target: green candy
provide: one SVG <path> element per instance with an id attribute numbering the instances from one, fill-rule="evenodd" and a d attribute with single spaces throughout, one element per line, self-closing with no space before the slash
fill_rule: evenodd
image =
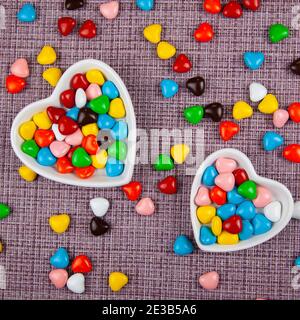
<path id="1" fill-rule="evenodd" d="M 80 147 L 74 151 L 74 152 L 72 156 L 72 164 L 76 167 L 81 168 L 89 166 L 92 164 L 92 160 L 88 153 L 86 152 L 84 148 Z"/>
<path id="2" fill-rule="evenodd" d="M 96 113 L 101 114 L 105 114 L 108 112 L 110 103 L 108 96 L 104 95 L 102 95 L 94 99 L 89 102 L 90 108 Z"/>
<path id="3" fill-rule="evenodd" d="M 122 141 L 116 140 L 113 144 L 109 146 L 108 150 L 108 154 L 109 156 L 117 159 L 118 160 L 125 160 L 125 159 L 127 155 L 127 144 Z"/>
<path id="4" fill-rule="evenodd" d="M 243 196 L 243 197 L 248 199 L 253 200 L 257 197 L 257 187 L 256 183 L 250 180 L 248 180 L 241 184 L 238 188 L 238 193 Z"/>
<path id="5" fill-rule="evenodd" d="M 289 37 L 289 28 L 282 24 L 274 24 L 270 26 L 269 31 L 269 38 L 272 43 L 276 43 L 281 41 L 284 39 Z"/>
<path id="6" fill-rule="evenodd" d="M 201 106 L 195 105 L 197 106 L 193 106 L 185 108 L 183 112 L 184 116 L 185 119 L 190 123 L 194 125 L 198 124 L 203 118 L 204 116 L 204 108 Z"/>
<path id="7" fill-rule="evenodd" d="M 165 171 L 172 170 L 174 167 L 174 163 L 170 156 L 169 155 L 161 154 L 159 155 L 158 155 L 154 164 L 154 169 L 158 171 Z"/>
<path id="8" fill-rule="evenodd" d="M 10 206 L 5 205 L 7 204 L 0 203 L 0 220 L 5 218 L 9 215 L 11 211 L 9 207 Z"/>
<path id="9" fill-rule="evenodd" d="M 28 141 L 24 141 L 21 146 L 21 150 L 26 154 L 34 158 L 36 158 L 40 148 L 38 146 L 34 140 L 26 140 Z"/>

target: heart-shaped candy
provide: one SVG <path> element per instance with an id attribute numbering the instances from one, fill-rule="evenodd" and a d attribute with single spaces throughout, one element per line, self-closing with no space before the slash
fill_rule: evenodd
<path id="1" fill-rule="evenodd" d="M 223 117 L 223 113 L 224 109 L 223 105 L 219 103 L 211 103 L 205 107 L 205 117 L 210 118 L 215 122 L 217 122 L 221 121 L 222 117 Z"/>
<path id="2" fill-rule="evenodd" d="M 84 5 L 84 0 L 66 0 L 65 3 L 65 8 L 68 10 L 74 10 L 82 8 Z"/>
<path id="3" fill-rule="evenodd" d="M 92 271 L 92 264 L 89 258 L 85 255 L 80 255 L 76 257 L 75 258 L 72 263 L 71 267 L 73 272 L 76 273 L 88 273 Z"/>
<path id="4" fill-rule="evenodd" d="M 233 190 L 227 193 L 227 199 L 229 204 L 232 204 L 237 205 L 243 202 L 244 201 L 246 200 L 238 193 L 237 188 L 234 188 Z"/>
<path id="5" fill-rule="evenodd" d="M 121 187 L 122 190 L 125 194 L 128 200 L 132 201 L 136 201 L 140 196 L 142 191 L 142 186 L 140 182 L 136 181 L 133 181 Z"/>
<path id="6" fill-rule="evenodd" d="M 209 194 L 209 189 L 205 187 L 201 186 L 200 186 L 197 193 L 195 198 L 194 201 L 197 206 L 207 206 L 211 204 L 211 200 Z"/>
<path id="7" fill-rule="evenodd" d="M 290 104 L 288 108 L 288 110 L 289 116 L 292 121 L 296 123 L 300 123 L 300 104 L 299 102 L 295 102 L 291 104 Z"/>
<path id="8" fill-rule="evenodd" d="M 136 6 L 140 9 L 144 11 L 149 11 L 153 9 L 154 5 L 154 0 L 136 0 L 135 3 L 136 1 Z"/>
<path id="9" fill-rule="evenodd" d="M 178 83 L 173 80 L 169 79 L 163 79 L 160 84 L 162 95 L 166 98 L 171 98 L 178 92 L 179 88 L 179 87 Z"/>
<path id="10" fill-rule="evenodd" d="M 230 1 L 224 6 L 223 11 L 223 15 L 228 18 L 234 18 L 236 19 L 241 17 L 243 13 L 243 11 L 241 5 L 236 1 Z"/>
<path id="11" fill-rule="evenodd" d="M 271 94 L 267 94 L 263 100 L 262 100 L 258 106 L 258 110 L 263 113 L 266 114 L 273 114 L 278 108 L 278 101 L 275 95 Z"/>
<path id="12" fill-rule="evenodd" d="M 79 112 L 78 117 L 77 124 L 78 122 L 79 126 L 84 126 L 90 124 L 96 123 L 98 118 L 98 114 L 89 108 L 87 107 L 83 107 L 85 108 L 81 108 Z"/>
<path id="13" fill-rule="evenodd" d="M 260 5 L 260 0 L 243 0 L 242 3 L 245 8 L 250 10 L 255 11 L 259 9 Z"/>
<path id="14" fill-rule="evenodd" d="M 59 121 L 58 122 L 58 128 L 60 133 L 64 135 L 70 135 L 75 132 L 78 128 L 78 124 L 72 119 L 71 118 L 64 115 L 65 116 L 60 117 Z"/>
<path id="15" fill-rule="evenodd" d="M 54 269 L 56 270 L 52 270 L 49 274 L 49 278 L 51 282 L 57 289 L 61 289 L 61 288 L 65 287 L 66 284 L 68 279 L 68 274 L 66 270 L 62 269 Z"/>
<path id="16" fill-rule="evenodd" d="M 159 190 L 161 192 L 165 194 L 173 194 L 177 193 L 177 180 L 175 176 L 169 176 L 165 178 L 157 183 L 157 187 Z"/>
<path id="17" fill-rule="evenodd" d="M 60 269 L 66 269 L 69 264 L 69 256 L 65 248 L 59 248 L 50 259 L 50 264 L 54 267 Z"/>
<path id="18" fill-rule="evenodd" d="M 257 198 L 253 200 L 253 204 L 258 208 L 263 208 L 269 204 L 272 200 L 272 195 L 270 191 L 266 188 L 261 186 L 258 186 L 257 189 Z"/>
<path id="19" fill-rule="evenodd" d="M 17 17 L 19 21 L 24 22 L 34 22 L 36 19 L 36 11 L 34 7 L 31 3 L 25 3 L 21 8 L 17 14 Z"/>
<path id="20" fill-rule="evenodd" d="M 217 214 L 222 220 L 226 220 L 235 215 L 236 211 L 236 206 L 233 204 L 231 204 L 227 203 L 222 205 L 217 208 Z"/>
<path id="21" fill-rule="evenodd" d="M 11 65 L 10 72 L 14 75 L 21 78 L 27 78 L 29 75 L 29 69 L 28 65 L 27 60 L 23 58 L 19 58 Z"/>
<path id="22" fill-rule="evenodd" d="M 172 58 L 176 53 L 176 49 L 173 45 L 166 41 L 162 41 L 158 43 L 157 48 L 157 54 L 160 59 L 165 60 Z"/>
<path id="23" fill-rule="evenodd" d="M 59 215 L 54 215 L 49 218 L 49 224 L 52 230 L 57 233 L 60 234 L 64 233 L 68 228 L 70 223 L 70 219 L 69 215 L 65 214 L 61 214 Z"/>
<path id="24" fill-rule="evenodd" d="M 252 70 L 255 70 L 259 69 L 262 65 L 265 59 L 265 57 L 263 53 L 261 52 L 245 52 L 244 55 L 244 62 L 247 67 Z"/>
<path id="25" fill-rule="evenodd" d="M 120 272 L 111 272 L 109 276 L 109 285 L 111 289 L 113 292 L 117 292 L 121 290 L 128 282 L 128 278 L 124 273 Z"/>
<path id="26" fill-rule="evenodd" d="M 235 182 L 236 186 L 238 186 L 245 182 L 245 181 L 249 180 L 249 178 L 247 173 L 244 168 L 239 168 L 235 170 L 234 169 L 233 174 L 235 178 Z"/>
<path id="27" fill-rule="evenodd" d="M 60 158 L 66 155 L 68 152 L 70 148 L 70 145 L 63 141 L 53 141 L 50 145 L 49 147 L 51 152 L 56 158 Z"/>
<path id="28" fill-rule="evenodd" d="M 254 82 L 250 84 L 249 88 L 250 96 L 250 100 L 253 102 L 258 102 L 262 100 L 267 95 L 267 91 L 266 87 L 259 83 L 255 82 Z"/>
<path id="29" fill-rule="evenodd" d="M 241 232 L 242 230 L 242 220 L 240 216 L 238 215 L 234 215 L 232 216 L 223 222 L 223 230 L 224 230 L 232 234 L 237 234 Z"/>
<path id="30" fill-rule="evenodd" d="M 34 135 L 34 139 L 38 146 L 42 148 L 44 147 L 48 147 L 55 139 L 55 136 L 52 130 L 39 129 L 35 131 Z"/>
<path id="31" fill-rule="evenodd" d="M 160 24 L 153 24 L 144 28 L 143 34 L 145 38 L 146 39 L 150 42 L 156 44 L 160 42 L 161 41 L 161 37 L 162 27 Z"/>
<path id="32" fill-rule="evenodd" d="M 58 124 L 59 119 L 66 114 L 66 111 L 62 108 L 50 106 L 47 108 L 47 112 L 48 116 L 52 123 L 57 124 Z"/>
<path id="33" fill-rule="evenodd" d="M 247 103 L 244 101 L 239 101 L 235 103 L 233 109 L 233 118 L 237 120 L 239 120 L 251 117 L 253 114 L 253 110 L 251 106 Z"/>
<path id="34" fill-rule="evenodd" d="M 77 274 L 74 274 L 68 279 L 67 284 L 68 289 L 74 293 L 80 294 L 84 293 L 85 289 L 85 280 L 84 275 L 80 273 L 75 273 Z"/>
<path id="35" fill-rule="evenodd" d="M 76 25 L 76 21 L 74 18 L 70 17 L 60 17 L 58 20 L 58 29 L 60 34 L 64 36 L 66 36 L 70 34 L 74 29 Z"/>
<path id="36" fill-rule="evenodd" d="M 204 116 L 204 108 L 201 106 L 196 105 L 198 106 L 193 106 L 185 108 L 183 113 L 186 120 L 190 123 L 194 125 L 198 124 L 203 118 Z"/>
<path id="37" fill-rule="evenodd" d="M 184 235 L 181 235 L 176 238 L 176 239 L 173 246 L 173 250 L 176 255 L 184 256 L 193 253 L 194 249 L 192 242 L 188 239 L 188 237 Z"/>
<path id="38" fill-rule="evenodd" d="M 90 223 L 90 227 L 91 233 L 95 236 L 99 236 L 104 234 L 108 232 L 110 228 L 109 224 L 104 220 L 102 218 L 95 216 L 97 217 L 93 217 Z"/>
<path id="39" fill-rule="evenodd" d="M 237 168 L 237 164 L 235 160 L 223 157 L 220 157 L 216 162 L 216 167 L 217 171 L 221 174 L 222 173 L 231 173 Z"/>
<path id="40" fill-rule="evenodd" d="M 238 133 L 240 129 L 239 125 L 231 121 L 222 121 L 220 124 L 219 128 L 219 132 L 221 137 L 223 141 L 228 141 L 232 139 Z"/>
<path id="41" fill-rule="evenodd" d="M 299 75 L 300 75 L 300 58 L 299 58 L 295 60 L 290 64 L 290 69 L 294 74 Z"/>
<path id="42" fill-rule="evenodd" d="M 286 26 L 282 24 L 272 24 L 269 28 L 269 38 L 272 43 L 276 43 L 281 41 L 289 37 L 289 28 Z"/>
<path id="43" fill-rule="evenodd" d="M 66 143 L 73 146 L 77 146 L 81 145 L 83 139 L 83 135 L 80 129 L 77 129 L 75 132 L 70 135 L 67 135 L 64 140 L 65 140 Z"/>
<path id="44" fill-rule="evenodd" d="M 215 178 L 217 177 L 218 173 L 215 167 L 213 166 L 208 166 L 205 170 L 202 177 L 202 184 L 206 186 L 214 186 L 215 184 Z"/>
<path id="45" fill-rule="evenodd" d="M 203 7 L 205 11 L 212 14 L 216 14 L 220 13 L 222 8 L 220 0 L 204 0 Z"/>
<path id="46" fill-rule="evenodd" d="M 148 197 L 147 198 L 143 198 L 136 204 L 135 209 L 137 213 L 141 215 L 148 216 L 153 214 L 155 210 L 155 207 L 152 199 Z"/>
<path id="47" fill-rule="evenodd" d="M 218 205 L 224 205 L 226 203 L 227 195 L 225 191 L 218 186 L 214 186 L 214 187 L 210 189 L 210 197 L 213 203 L 216 203 Z"/>
<path id="48" fill-rule="evenodd" d="M 114 19 L 118 15 L 119 9 L 119 1 L 111 1 L 104 3 L 100 4 L 100 12 L 105 18 L 110 20 Z"/>
<path id="49" fill-rule="evenodd" d="M 59 158 L 56 163 L 56 167 L 59 173 L 65 174 L 68 173 L 72 173 L 74 170 L 74 168 L 70 160 L 65 156 L 66 157 Z"/>
<path id="50" fill-rule="evenodd" d="M 64 91 L 60 94 L 60 101 L 63 106 L 67 108 L 71 108 L 75 106 L 75 93 L 76 93 L 73 89 L 69 89 Z"/>
<path id="51" fill-rule="evenodd" d="M 102 92 L 99 85 L 94 83 L 92 83 L 92 85 L 91 83 L 87 89 L 86 89 L 85 93 L 88 100 L 92 100 L 100 96 L 101 96 Z"/>
<path id="52" fill-rule="evenodd" d="M 109 202 L 107 199 L 100 197 L 89 200 L 91 201 L 90 202 L 90 206 L 93 212 L 96 217 L 103 217 L 107 212 L 109 208 Z"/>
<path id="53" fill-rule="evenodd" d="M 253 236 L 254 232 L 254 229 L 250 221 L 248 220 L 243 220 L 242 223 L 242 230 L 239 234 L 239 239 L 241 240 L 245 240 L 249 239 Z"/>
<path id="54" fill-rule="evenodd" d="M 92 161 L 91 158 L 85 150 L 84 148 L 80 147 L 73 152 L 72 159 L 72 164 L 76 167 L 83 168 L 91 165 Z"/>
<path id="55" fill-rule="evenodd" d="M 21 92 L 24 88 L 26 84 L 26 81 L 22 78 L 18 77 L 14 75 L 8 75 L 6 78 L 6 88 L 8 93 L 15 94 Z"/>
<path id="56" fill-rule="evenodd" d="M 192 65 L 188 57 L 184 54 L 180 54 L 176 59 L 174 62 L 173 67 L 173 71 L 179 73 L 185 73 L 190 71 L 192 67 Z"/>
<path id="57" fill-rule="evenodd" d="M 199 279 L 199 283 L 204 289 L 209 290 L 214 290 L 218 287 L 219 281 L 219 274 L 215 271 L 211 271 L 200 276 Z"/>
<path id="58" fill-rule="evenodd" d="M 254 235 L 258 235 L 263 234 L 271 230 L 272 226 L 272 222 L 268 219 L 263 214 L 259 213 L 255 215 L 256 216 L 252 219 L 252 223 L 254 231 Z"/>
<path id="59" fill-rule="evenodd" d="M 208 42 L 212 40 L 214 35 L 214 31 L 210 23 L 204 22 L 206 23 L 201 23 L 195 31 L 194 34 L 194 38 L 199 42 Z"/>
<path id="60" fill-rule="evenodd" d="M 240 216 L 242 219 L 246 220 L 250 220 L 254 217 L 256 213 L 256 209 L 252 201 L 246 200 L 239 205 L 236 210 L 236 214 Z"/>
<path id="61" fill-rule="evenodd" d="M 287 122 L 289 118 L 289 112 L 283 109 L 277 109 L 273 114 L 273 123 L 276 128 L 280 128 L 284 127 L 284 126 Z"/>
<path id="62" fill-rule="evenodd" d="M 244 182 L 238 187 L 238 190 L 239 194 L 248 199 L 253 200 L 257 197 L 257 186 L 255 182 L 251 180 L 248 180 Z"/>
<path id="63" fill-rule="evenodd" d="M 53 47 L 48 45 L 45 45 L 41 50 L 38 55 L 37 58 L 37 62 L 42 65 L 54 64 L 57 58 L 57 55 Z"/>
<path id="64" fill-rule="evenodd" d="M 84 21 L 79 30 L 79 35 L 83 38 L 85 38 L 90 39 L 95 37 L 97 33 L 97 28 L 95 23 L 91 20 L 88 20 Z"/>
<path id="65" fill-rule="evenodd" d="M 283 157 L 287 160 L 291 162 L 298 163 L 300 163 L 300 145 L 298 144 L 293 144 L 286 146 L 283 151 Z"/>
<path id="66" fill-rule="evenodd" d="M 227 192 L 231 191 L 234 187 L 235 183 L 235 181 L 234 177 L 232 173 L 220 173 L 215 179 L 215 184 L 223 190 Z"/>
<path id="67" fill-rule="evenodd" d="M 277 222 L 281 219 L 281 215 L 282 207 L 280 202 L 278 201 L 273 201 L 264 207 L 264 214 L 266 218 L 272 222 Z"/>
<path id="68" fill-rule="evenodd" d="M 186 88 L 196 96 L 200 96 L 204 93 L 205 89 L 205 81 L 202 77 L 198 76 L 196 77 L 194 77 L 187 80 L 186 84 Z"/>
<path id="69" fill-rule="evenodd" d="M 206 224 L 211 223 L 211 221 L 216 214 L 216 208 L 213 206 L 200 206 L 202 207 L 198 207 L 196 214 L 197 214 L 197 217 L 202 224 Z"/>
<path id="70" fill-rule="evenodd" d="M 284 141 L 284 138 L 279 134 L 275 132 L 271 131 L 268 132 L 267 131 L 263 137 L 263 147 L 265 151 L 272 151 L 283 145 Z"/>
<path id="71" fill-rule="evenodd" d="M 211 245 L 215 243 L 216 243 L 217 237 L 212 233 L 211 228 L 207 227 L 208 226 L 203 226 L 200 231 L 200 242 L 205 245 Z"/>

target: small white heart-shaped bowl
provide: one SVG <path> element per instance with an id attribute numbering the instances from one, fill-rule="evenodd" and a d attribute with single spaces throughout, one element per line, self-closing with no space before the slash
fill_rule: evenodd
<path id="1" fill-rule="evenodd" d="M 51 96 L 28 105 L 22 109 L 14 119 L 11 130 L 11 143 L 14 151 L 22 163 L 40 175 L 51 180 L 66 184 L 87 187 L 95 187 L 97 188 L 121 186 L 131 181 L 134 167 L 136 152 L 136 122 L 134 110 L 130 96 L 125 85 L 117 73 L 109 66 L 102 61 L 91 59 L 87 59 L 76 63 L 66 70 L 60 79 Z M 19 128 L 22 123 L 32 119 L 33 115 L 44 110 L 49 106 L 61 107 L 60 100 L 60 93 L 70 88 L 70 79 L 77 73 L 85 73 L 92 69 L 97 69 L 101 71 L 107 80 L 111 80 L 116 85 L 118 89 L 126 110 L 126 116 L 124 120 L 128 123 L 128 137 L 125 141 L 127 144 L 128 150 L 126 159 L 124 162 L 124 171 L 120 176 L 114 177 L 107 176 L 104 169 L 97 169 L 92 177 L 85 179 L 81 179 L 72 173 L 68 174 L 62 174 L 56 171 L 55 167 L 46 167 L 39 165 L 36 160 L 22 152 L 21 147 L 23 140 L 19 134 Z"/>
<path id="2" fill-rule="evenodd" d="M 199 248 L 204 251 L 211 252 L 228 252 L 246 249 L 259 245 L 275 236 L 286 227 L 293 215 L 294 207 L 294 202 L 290 191 L 282 184 L 276 181 L 259 176 L 256 172 L 249 158 L 243 153 L 238 150 L 230 148 L 222 149 L 215 152 L 208 156 L 202 163 L 198 169 L 192 185 L 190 201 L 191 217 L 192 224 L 195 240 Z M 259 185 L 265 187 L 270 190 L 273 196 L 273 201 L 278 200 L 282 206 L 281 218 L 278 222 L 274 223 L 271 230 L 263 234 L 255 236 L 247 240 L 244 240 L 235 245 L 221 245 L 217 244 L 209 245 L 203 245 L 199 239 L 201 223 L 199 221 L 196 214 L 197 207 L 194 202 L 199 186 L 201 186 L 202 176 L 207 167 L 214 164 L 217 159 L 222 157 L 229 158 L 234 160 L 238 163 L 238 167 L 243 168 L 248 172 L 249 179 L 254 181 Z"/>

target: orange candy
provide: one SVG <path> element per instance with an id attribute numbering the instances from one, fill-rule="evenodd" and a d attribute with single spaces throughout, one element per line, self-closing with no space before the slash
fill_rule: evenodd
<path id="1" fill-rule="evenodd" d="M 69 157 L 66 156 L 59 158 L 56 163 L 56 167 L 58 172 L 63 174 L 72 173 L 74 169 L 74 168 L 71 162 L 68 158 Z"/>
<path id="2" fill-rule="evenodd" d="M 92 155 L 96 155 L 99 148 L 97 141 L 97 139 L 95 135 L 89 134 L 89 135 L 84 137 L 82 141 L 82 147 L 86 150 L 88 154 Z"/>
<path id="3" fill-rule="evenodd" d="M 300 104 L 299 102 L 295 102 L 291 104 L 290 104 L 288 108 L 289 115 L 291 120 L 297 123 L 299 123 L 300 121 Z"/>
<path id="4" fill-rule="evenodd" d="M 14 75 L 8 75 L 6 79 L 6 88 L 8 93 L 15 94 L 21 92 L 24 88 L 26 84 L 26 81 L 22 78 L 18 77 Z"/>
<path id="5" fill-rule="evenodd" d="M 95 170 L 96 169 L 92 166 L 87 166 L 89 167 L 79 168 L 75 168 L 75 172 L 78 177 L 82 179 L 86 179 L 90 177 L 94 174 Z"/>
<path id="6" fill-rule="evenodd" d="M 39 130 L 36 130 L 34 135 L 34 139 L 38 146 L 42 148 L 44 147 L 48 147 L 55 139 L 55 135 L 53 131 L 51 130 L 41 129 L 37 129 Z"/>

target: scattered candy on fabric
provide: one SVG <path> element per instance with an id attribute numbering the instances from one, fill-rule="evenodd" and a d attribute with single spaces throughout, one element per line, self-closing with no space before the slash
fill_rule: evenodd
<path id="1" fill-rule="evenodd" d="M 203 7 L 206 12 L 213 14 L 217 14 L 221 12 L 222 8 L 221 1 L 219 0 L 204 0 Z"/>
<path id="2" fill-rule="evenodd" d="M 57 56 L 55 51 L 52 46 L 46 45 L 41 49 L 41 50 L 37 57 L 37 62 L 42 65 L 45 65 L 54 64 L 57 58 Z"/>
<path id="3" fill-rule="evenodd" d="M 74 293 L 79 294 L 80 294 L 84 293 L 85 289 L 85 280 L 84 275 L 80 273 L 76 273 L 69 277 L 69 278 L 67 281 L 67 285 L 68 289 Z"/>
<path id="4" fill-rule="evenodd" d="M 107 212 L 109 208 L 109 202 L 107 199 L 100 197 L 89 200 L 91 201 L 90 202 L 90 206 L 93 212 L 96 217 L 103 217 Z"/>
<path id="5" fill-rule="evenodd" d="M 279 134 L 275 132 L 271 131 L 267 132 L 266 132 L 263 137 L 263 147 L 265 151 L 272 151 L 278 148 L 284 144 L 284 138 Z"/>
<path id="6" fill-rule="evenodd" d="M 273 123 L 276 128 L 282 128 L 286 124 L 289 119 L 289 115 L 288 111 L 287 111 L 283 109 L 277 109 L 273 114 Z"/>
<path id="7" fill-rule="evenodd" d="M 300 123 L 300 103 L 298 102 L 294 102 L 288 106 L 288 110 L 289 116 L 292 121 L 296 123 Z"/>
<path id="8" fill-rule="evenodd" d="M 60 68 L 49 68 L 45 70 L 42 75 L 43 79 L 47 81 L 52 87 L 55 87 L 60 79 L 62 75 L 62 72 Z"/>
<path id="9" fill-rule="evenodd" d="M 144 11 L 149 11 L 153 9 L 154 7 L 154 5 L 155 1 L 153 0 L 136 0 L 135 3 L 136 1 L 136 6 L 140 9 Z"/>
<path id="10" fill-rule="evenodd" d="M 6 204 L 4 203 L 0 203 L 0 220 L 1 220 L 8 217 L 9 216 L 11 212 L 11 208 Z"/>
<path id="11" fill-rule="evenodd" d="M 192 106 L 184 109 L 183 114 L 184 114 L 184 118 L 190 123 L 194 125 L 198 124 L 203 118 L 204 116 L 204 108 L 201 106 Z"/>
<path id="12" fill-rule="evenodd" d="M 106 233 L 110 230 L 110 227 L 108 223 L 103 219 L 99 217 L 96 216 L 92 218 L 90 224 L 90 230 L 93 235 L 96 236 L 104 235 Z"/>
<path id="13" fill-rule="evenodd" d="M 177 180 L 175 176 L 167 176 L 167 177 L 157 183 L 157 187 L 160 192 L 166 194 L 176 194 L 177 192 Z"/>
<path id="14" fill-rule="evenodd" d="M 32 181 L 36 180 L 37 176 L 37 175 L 34 171 L 29 168 L 25 166 L 21 166 L 18 171 L 20 176 L 26 181 L 28 182 L 32 182 Z"/>
<path id="15" fill-rule="evenodd" d="M 148 216 L 153 214 L 155 210 L 155 207 L 152 199 L 148 197 L 147 198 L 143 198 L 136 204 L 135 209 L 137 213 L 144 216 Z"/>
<path id="16" fill-rule="evenodd" d="M 111 272 L 109 276 L 109 286 L 113 292 L 117 292 L 121 290 L 128 282 L 128 276 L 121 272 Z"/>
<path id="17" fill-rule="evenodd" d="M 76 21 L 74 18 L 70 17 L 60 17 L 58 20 L 57 24 L 59 33 L 63 36 L 67 36 L 72 33 L 76 25 Z"/>
<path id="18" fill-rule="evenodd" d="M 176 239 L 173 246 L 173 250 L 175 254 L 181 256 L 185 256 L 193 253 L 194 249 L 194 247 L 192 243 L 187 236 L 183 235 L 181 235 L 176 238 Z"/>
<path id="19" fill-rule="evenodd" d="M 214 35 L 214 31 L 213 28 L 210 23 L 206 22 L 205 23 L 201 23 L 198 27 L 194 32 L 194 38 L 199 42 L 209 42 L 213 39 Z"/>
<path id="20" fill-rule="evenodd" d="M 33 22 L 35 21 L 37 17 L 35 7 L 30 3 L 25 3 L 18 12 L 17 15 L 18 20 L 21 22 Z"/>
<path id="21" fill-rule="evenodd" d="M 199 283 L 201 286 L 203 288 L 207 290 L 214 290 L 218 287 L 219 281 L 219 274 L 215 271 L 211 271 L 200 276 L 199 279 Z"/>
<path id="22" fill-rule="evenodd" d="M 234 1 L 229 1 L 223 8 L 223 15 L 228 18 L 232 18 L 237 19 L 241 17 L 243 13 L 243 10 L 241 6 L 238 2 Z"/>
<path id="23" fill-rule="evenodd" d="M 277 110 L 279 105 L 278 102 L 277 97 L 272 94 L 267 94 L 263 100 L 262 100 L 258 106 L 258 110 L 262 113 L 267 114 L 272 114 Z"/>
<path id="24" fill-rule="evenodd" d="M 198 76 L 191 78 L 186 81 L 186 88 L 196 96 L 200 96 L 204 93 L 205 89 L 205 80 L 201 76 Z"/>
<path id="25" fill-rule="evenodd" d="M 293 144 L 286 146 L 283 151 L 283 157 L 287 160 L 291 162 L 298 163 L 300 163 L 300 145 L 298 144 Z"/>
<path id="26" fill-rule="evenodd" d="M 104 3 L 100 4 L 100 13 L 107 19 L 111 20 L 116 18 L 118 14 L 119 10 L 119 1 L 111 1 Z"/>
<path id="27" fill-rule="evenodd" d="M 219 132 L 221 137 L 223 141 L 227 141 L 231 140 L 234 136 L 238 134 L 240 130 L 240 126 L 237 124 L 231 121 L 221 121 L 219 127 Z"/>
<path id="28" fill-rule="evenodd" d="M 52 284 L 58 289 L 64 288 L 67 282 L 68 278 L 68 274 L 66 270 L 62 269 L 53 269 L 49 274 L 49 278 Z"/>
<path id="29" fill-rule="evenodd" d="M 50 264 L 54 267 L 60 269 L 64 269 L 68 267 L 69 263 L 69 257 L 68 253 L 65 248 L 60 248 L 56 250 L 56 251 L 50 259 Z"/>
<path id="30" fill-rule="evenodd" d="M 88 273 L 92 271 L 92 264 L 89 258 L 85 255 L 78 255 L 80 256 L 76 256 L 72 262 L 71 268 L 74 273 Z"/>
<path id="31" fill-rule="evenodd" d="M 61 214 L 59 215 L 54 215 L 49 218 L 49 224 L 52 230 L 58 234 L 61 234 L 65 232 L 68 228 L 70 223 L 70 219 L 69 215 L 65 214 Z"/>
<path id="32" fill-rule="evenodd" d="M 179 73 L 184 73 L 189 72 L 192 68 L 192 64 L 188 57 L 184 54 L 179 54 L 174 62 L 173 67 L 173 71 Z"/>
<path id="33" fill-rule="evenodd" d="M 85 21 L 84 21 L 82 25 L 81 25 L 79 29 L 79 33 L 80 37 L 88 39 L 94 38 L 97 34 L 97 27 L 95 23 L 91 20 L 87 20 Z"/>
<path id="34" fill-rule="evenodd" d="M 143 33 L 145 39 L 154 44 L 158 44 L 161 40 L 161 38 L 162 26 L 159 24 L 153 24 L 144 28 Z"/>
<path id="35" fill-rule="evenodd" d="M 176 53 L 176 49 L 173 45 L 166 41 L 162 41 L 158 43 L 157 48 L 157 54 L 159 58 L 163 60 L 167 60 L 173 57 Z"/>
<path id="36" fill-rule="evenodd" d="M 252 70 L 255 70 L 259 69 L 262 65 L 265 59 L 265 57 L 263 53 L 261 52 L 245 52 L 244 55 L 244 62 L 247 67 Z"/>
<path id="37" fill-rule="evenodd" d="M 233 107 L 233 118 L 237 120 L 241 120 L 246 118 L 250 118 L 253 114 L 253 109 L 249 104 L 244 101 L 239 101 L 235 103 Z"/>
<path id="38" fill-rule="evenodd" d="M 272 24 L 269 28 L 269 38 L 272 43 L 277 43 L 289 37 L 289 28 L 286 26 L 282 24 Z"/>
<path id="39" fill-rule="evenodd" d="M 125 194 L 128 200 L 132 201 L 136 201 L 140 196 L 142 191 L 142 186 L 140 182 L 136 181 L 131 181 L 131 182 L 121 187 L 122 190 Z"/>
<path id="40" fill-rule="evenodd" d="M 249 87 L 250 99 L 253 102 L 258 102 L 265 98 L 265 97 L 267 94 L 267 88 L 261 84 L 257 82 L 252 82 Z"/>
<path id="41" fill-rule="evenodd" d="M 15 76 L 22 78 L 27 78 L 29 75 L 29 69 L 27 60 L 23 58 L 20 58 L 16 60 L 15 61 L 11 66 L 10 69 L 11 74 L 12 74 Z"/>

